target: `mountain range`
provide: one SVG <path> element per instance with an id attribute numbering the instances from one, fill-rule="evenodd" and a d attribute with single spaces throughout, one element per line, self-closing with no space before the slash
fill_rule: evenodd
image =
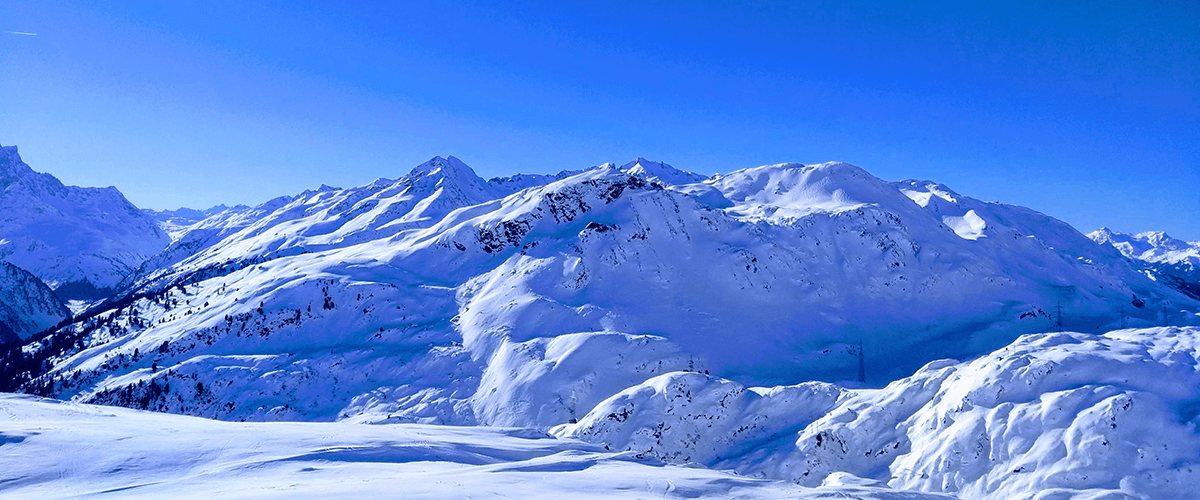
<path id="1" fill-rule="evenodd" d="M 1102 228 L 1096 231 L 1088 233 L 1088 237 L 1103 245 L 1111 245 L 1136 264 L 1143 267 L 1153 279 L 1160 280 L 1195 298 L 1200 299 L 1200 241 L 1190 242 L 1173 238 L 1162 232 L 1154 231 L 1138 233 L 1133 235 L 1113 232 L 1107 228 Z"/>
<path id="2" fill-rule="evenodd" d="M 44 334 L 23 339 L 0 357 L 0 387 L 61 399 L 238 421 L 291 420 L 524 427 L 672 463 L 690 463 L 815 486 L 841 475 L 893 487 L 989 498 L 1052 482 L 1074 492 L 1121 483 L 1124 469 L 1140 471 L 1129 487 L 1145 492 L 1194 481 L 1187 468 L 1195 394 L 1184 388 L 1194 376 L 1199 301 L 1154 264 L 1181 265 L 1189 251 L 1162 238 L 1084 235 L 1062 221 L 1023 207 L 975 200 L 933 181 L 885 181 L 847 163 L 766 165 L 708 177 L 640 158 L 625 164 L 483 180 L 459 159 L 436 157 L 398 178 L 346 189 L 325 186 L 258 205 L 172 213 L 139 211 L 114 190 L 103 210 L 123 210 L 93 233 L 116 235 L 109 258 L 129 257 L 109 274 L 84 275 L 95 288 L 117 290 Z M 21 200 L 45 200 L 56 185 L 5 148 L 9 169 L 38 182 L 15 190 Z M 44 217 L 31 211 L 0 227 L 0 238 L 33 237 Z M 51 284 L 58 267 L 4 258 Z M 87 227 L 88 211 L 59 209 L 59 224 Z M 1101 466 L 1079 457 L 1102 441 L 1115 443 Z M 1137 422 L 1168 422 L 1159 434 L 1146 434 Z M 1170 445 L 1152 457 L 1134 457 L 1160 442 Z M 1112 432 L 1094 427 L 1112 417 Z M 1066 449 L 1048 449 L 1069 436 Z"/>

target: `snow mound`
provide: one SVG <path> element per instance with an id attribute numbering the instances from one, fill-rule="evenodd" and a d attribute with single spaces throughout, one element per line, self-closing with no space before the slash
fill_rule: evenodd
<path id="1" fill-rule="evenodd" d="M 1000 350 L 969 362 L 938 361 L 882 389 L 841 390 L 811 385 L 749 390 L 737 383 L 693 373 L 664 374 L 607 399 L 577 423 L 557 427 L 553 433 L 654 456 L 673 463 L 694 462 L 716 468 L 731 468 L 745 475 L 786 479 L 806 485 L 841 482 L 847 477 L 903 489 L 949 493 L 971 499 L 1043 498 L 1185 498 L 1200 485 L 1200 437 L 1195 432 L 1200 404 L 1195 388 L 1200 386 L 1200 327 L 1118 330 L 1104 335 L 1057 333 L 1026 335 Z"/>
<path id="2" fill-rule="evenodd" d="M 970 210 L 960 217 L 950 216 L 943 216 L 942 221 L 948 226 L 960 237 L 967 240 L 976 240 L 985 236 L 984 231 L 988 225 L 974 210 Z"/>

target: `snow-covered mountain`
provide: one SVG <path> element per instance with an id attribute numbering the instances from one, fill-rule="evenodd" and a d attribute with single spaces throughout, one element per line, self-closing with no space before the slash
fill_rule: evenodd
<path id="1" fill-rule="evenodd" d="M 1133 235 L 1113 232 L 1106 227 L 1087 234 L 1088 237 L 1103 245 L 1110 245 L 1118 249 L 1126 257 L 1146 263 L 1147 268 L 1182 291 L 1196 298 L 1200 298 L 1200 241 L 1189 242 L 1173 238 L 1162 232 L 1153 231 L 1140 233 Z"/>
<path id="2" fill-rule="evenodd" d="M 0 262 L 0 345 L 18 343 L 32 336 L 55 325 L 71 316 L 70 312 L 49 287 L 29 272 L 6 262 Z"/>
<path id="3" fill-rule="evenodd" d="M 244 205 L 238 205 L 232 208 L 222 204 L 205 209 L 195 209 L 184 207 L 173 210 L 162 210 L 142 209 L 143 213 L 158 222 L 160 226 L 168 235 L 172 241 L 176 240 L 192 226 L 201 221 L 215 215 L 230 210 L 241 211 L 251 208 Z"/>
<path id="4" fill-rule="evenodd" d="M 27 348 L 52 366 L 25 388 L 62 397 L 230 419 L 340 419 L 548 427 L 581 417 L 605 397 L 666 371 L 701 370 L 751 386 L 855 379 L 861 359 L 869 382 L 882 383 L 906 376 L 933 358 L 979 356 L 1023 334 L 1065 328 L 1086 331 L 1161 324 L 1197 323 L 1197 302 L 1139 273 L 1115 250 L 1097 245 L 1066 224 L 1024 208 L 972 200 L 934 182 L 885 182 L 848 163 L 784 164 L 746 169 L 688 184 L 668 185 L 651 178 L 696 180 L 701 177 L 640 159 L 622 167 L 608 164 L 512 192 L 480 178 L 454 157 L 435 158 L 402 177 L 349 189 L 324 188 L 241 211 L 227 211 L 199 223 L 143 268 L 130 294 L 57 333 L 54 350 L 42 344 Z M 171 387 L 168 392 L 149 390 L 151 380 Z"/>
<path id="5" fill-rule="evenodd" d="M 131 204 L 116 188 L 84 188 L 64 185 L 52 175 L 33 171 L 20 157 L 15 146 L 0 147 L 0 258 L 31 272 L 56 291 L 62 299 L 85 298 L 101 298 L 111 291 L 149 257 L 161 251 L 170 240 L 156 222 Z"/>
<path id="6" fill-rule="evenodd" d="M 401 177 L 348 189 L 323 187 L 253 207 L 227 209 L 191 225 L 125 282 L 127 290 L 47 336 L 0 355 L 0 386 L 64 399 L 232 420 L 287 420 L 511 426 L 543 430 L 670 461 L 723 468 L 806 484 L 875 484 L 988 498 L 1061 487 L 1066 497 L 1115 489 L 1152 493 L 1195 482 L 1186 459 L 1195 406 L 1181 388 L 1194 383 L 1196 328 L 1156 329 L 1092 335 L 1122 326 L 1200 325 L 1200 302 L 1157 280 L 1112 247 L 1097 244 L 1061 221 L 1022 207 L 976 201 L 932 181 L 887 182 L 847 163 L 768 165 L 707 177 L 646 160 L 551 175 L 523 175 L 484 181 L 458 159 L 436 157 Z M 1136 420 L 1162 424 L 1160 434 L 1147 434 L 1118 414 L 1113 433 L 1097 426 L 1123 398 L 1150 402 Z"/>

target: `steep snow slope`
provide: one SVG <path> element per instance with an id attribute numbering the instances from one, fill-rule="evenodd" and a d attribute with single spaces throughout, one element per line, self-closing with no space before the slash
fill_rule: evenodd
<path id="1" fill-rule="evenodd" d="M 496 198 L 497 192 L 505 190 L 486 182 L 459 160 L 452 156 L 448 158 L 437 157 L 414 168 L 412 172 L 396 180 L 381 178 L 368 185 L 344 190 L 327 186 L 292 197 L 280 197 L 253 209 L 237 208 L 221 212 L 190 227 L 165 251 L 150 262 L 138 273 L 139 277 L 162 281 L 216 263 L 230 263 L 256 258 L 269 258 L 343 247 L 391 236 L 401 231 L 430 226 L 455 209 L 484 202 Z M 533 184 L 547 179 L 525 179 L 519 184 Z"/>
<path id="2" fill-rule="evenodd" d="M 215 223 L 194 252 L 174 245 L 160 270 L 149 270 L 131 294 L 30 345 L 6 369 L 23 389 L 64 398 L 236 420 L 347 420 L 532 426 L 546 428 L 580 418 L 598 401 L 667 371 L 709 372 L 750 386 L 854 379 L 861 359 L 875 385 L 906 376 L 931 359 L 982 355 L 1025 333 L 1064 327 L 1090 332 L 1127 323 L 1138 327 L 1160 324 L 1161 304 L 1171 304 L 1170 323 L 1197 323 L 1196 302 L 1140 274 L 1115 250 L 1096 245 L 1062 222 L 1024 208 L 978 202 L 931 182 L 888 183 L 848 164 L 778 165 L 743 170 L 697 183 L 667 186 L 626 168 L 607 165 L 495 199 L 495 189 L 454 159 L 435 158 L 404 178 L 347 190 L 323 189 L 256 208 L 237 223 Z M 656 178 L 686 176 L 658 163 Z M 966 220 L 969 233 L 946 223 Z"/>
<path id="3" fill-rule="evenodd" d="M 51 327 L 70 316 L 70 312 L 67 308 L 47 286 L 29 272 L 6 262 L 0 262 L 0 345 L 14 343 L 30 338 L 34 334 Z"/>
<path id="4" fill-rule="evenodd" d="M 697 463 L 716 468 L 731 468 L 745 475 L 786 479 L 808 486 L 847 476 L 902 489 L 952 493 L 970 499 L 1051 498 L 1191 498 L 1200 484 L 1200 436 L 1195 432 L 1200 403 L 1200 327 L 1113 331 L 1101 336 L 1079 333 L 1030 334 L 991 354 L 969 362 L 938 361 L 882 389 L 848 390 L 816 383 L 770 388 L 748 388 L 728 380 L 687 372 L 667 373 L 625 390 L 603 402 L 577 423 L 560 426 L 552 432 L 597 443 L 615 451 L 632 450 L 675 463 Z"/>
<path id="5" fill-rule="evenodd" d="M 63 299 L 103 297 L 150 256 L 162 250 L 170 240 L 154 221 L 128 202 L 116 188 L 84 188 L 64 185 L 51 175 L 35 172 L 19 158 L 16 146 L 0 147 L 0 259 L 28 270 L 57 291 Z"/>
<path id="6" fill-rule="evenodd" d="M 1134 235 L 1113 232 L 1105 227 L 1088 234 L 1088 237 L 1102 245 L 1110 245 L 1116 248 L 1125 256 L 1145 263 L 1148 269 L 1193 297 L 1200 298 L 1200 241 L 1189 242 L 1173 238 L 1162 232 L 1145 232 Z"/>
<path id="7" fill-rule="evenodd" d="M 627 453 L 613 453 L 579 441 L 555 439 L 537 431 L 414 425 L 368 426 L 337 423 L 293 423 L 241 424 L 86 405 L 67 404 L 0 394 L 0 463 L 4 463 L 4 479 L 0 484 L 0 497 L 47 499 L 89 497 L 150 498 L 578 498 L 857 498 L 883 500 L 917 500 L 949 497 L 868 487 L 836 486 L 812 489 L 785 482 L 748 478 L 702 468 L 673 466 Z"/>

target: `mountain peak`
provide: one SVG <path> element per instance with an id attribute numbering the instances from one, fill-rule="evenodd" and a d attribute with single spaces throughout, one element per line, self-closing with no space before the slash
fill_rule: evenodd
<path id="1" fill-rule="evenodd" d="M 32 169 L 23 163 L 17 151 L 17 146 L 0 146 L 0 178 L 5 178 L 12 177 L 19 173 L 23 173 L 26 171 L 32 171 Z"/>
<path id="2" fill-rule="evenodd" d="M 453 156 L 444 157 L 440 156 L 436 156 L 417 166 L 410 172 L 409 176 L 426 176 L 438 174 L 447 177 L 460 177 L 465 176 L 469 178 L 476 178 L 478 177 L 474 170 L 459 159 Z"/>
<path id="3" fill-rule="evenodd" d="M 620 170 L 632 175 L 643 177 L 652 181 L 658 181 L 670 185 L 692 184 L 704 181 L 708 177 L 695 173 L 679 169 L 662 162 L 651 161 L 639 156 L 632 161 L 621 166 Z"/>

